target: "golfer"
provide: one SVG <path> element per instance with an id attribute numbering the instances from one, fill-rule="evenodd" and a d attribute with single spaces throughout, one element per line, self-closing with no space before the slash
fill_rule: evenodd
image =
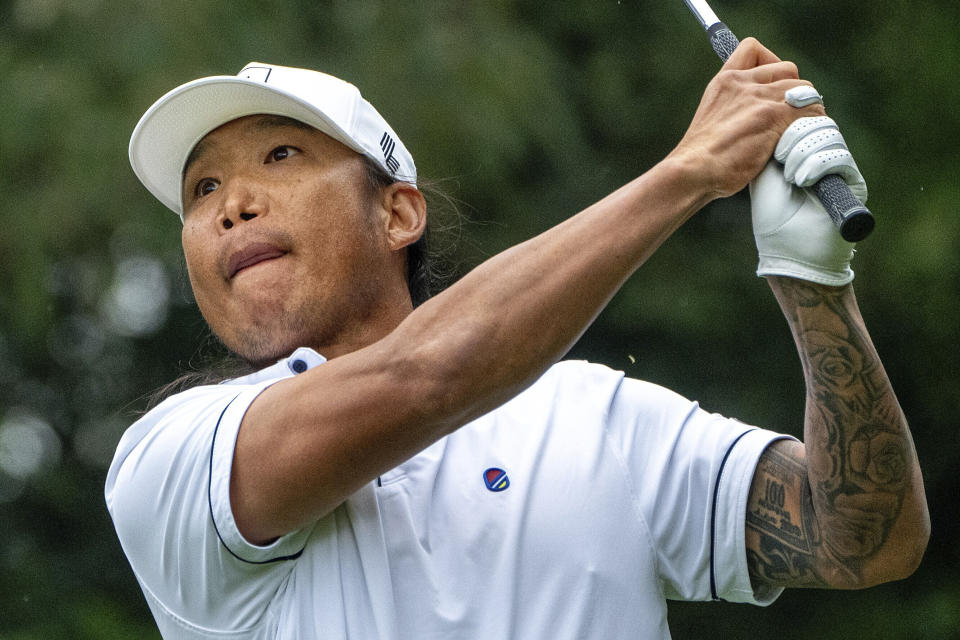
<path id="1" fill-rule="evenodd" d="M 852 250 L 804 187 L 837 172 L 863 200 L 864 180 L 810 84 L 755 40 L 745 40 L 707 87 L 688 130 L 670 155 L 637 179 L 548 231 L 489 259 L 442 293 L 421 301 L 422 244 L 428 216 L 412 157 L 395 131 L 352 85 L 319 72 L 253 62 L 237 75 L 199 79 L 170 91 L 147 111 L 131 137 L 131 162 L 143 185 L 183 220 L 182 247 L 198 307 L 215 335 L 255 372 L 171 395 L 130 427 L 121 441 L 106 481 L 106 498 L 120 541 L 165 639 L 569 639 L 668 638 L 666 599 L 771 603 L 785 587 L 861 588 L 911 575 L 925 550 L 929 525 L 921 475 L 908 426 L 861 319 L 850 283 Z M 806 381 L 804 442 L 712 413 L 668 390 L 592 363 L 559 361 L 621 286 L 681 224 L 710 201 L 736 193 L 750 183 L 759 264 L 794 334 Z"/>

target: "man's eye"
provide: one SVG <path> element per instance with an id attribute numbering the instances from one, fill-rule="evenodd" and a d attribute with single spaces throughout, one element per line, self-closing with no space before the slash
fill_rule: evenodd
<path id="1" fill-rule="evenodd" d="M 266 161 L 267 163 L 280 161 L 285 159 L 300 152 L 300 150 L 294 147 L 287 145 L 283 145 L 275 148 L 268 154 Z"/>
<path id="2" fill-rule="evenodd" d="M 204 178 L 198 182 L 195 189 L 195 193 L 197 197 L 203 197 L 213 192 L 218 188 L 219 184 L 216 180 L 209 178 Z"/>

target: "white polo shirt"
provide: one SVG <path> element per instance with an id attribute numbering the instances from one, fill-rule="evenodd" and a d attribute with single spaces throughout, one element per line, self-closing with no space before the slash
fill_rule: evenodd
<path id="1" fill-rule="evenodd" d="M 120 443 L 106 481 L 106 501 L 124 549 L 164 637 L 190 639 L 568 639 L 669 638 L 665 599 L 737 601 L 768 605 L 780 591 L 752 592 L 747 568 L 744 536 L 746 504 L 755 465 L 762 450 L 780 435 L 710 413 L 669 390 L 587 362 L 561 362 L 515 399 L 447 436 L 362 489 L 326 517 L 267 546 L 251 545 L 239 534 L 229 504 L 229 478 L 236 435 L 246 408 L 270 384 L 325 361 L 315 351 L 303 349 L 256 374 L 215 386 L 198 387 L 169 398 L 130 427 Z"/>

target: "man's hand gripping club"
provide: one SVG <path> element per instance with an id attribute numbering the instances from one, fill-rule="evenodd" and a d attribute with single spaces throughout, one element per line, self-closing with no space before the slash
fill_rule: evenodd
<path id="1" fill-rule="evenodd" d="M 826 175 L 839 174 L 861 202 L 866 202 L 867 190 L 865 182 L 834 121 L 827 116 L 802 118 L 793 122 L 780 139 L 774 153 L 775 161 L 771 160 L 750 186 L 754 233 L 759 255 L 758 276 L 782 275 L 831 286 L 840 286 L 852 282 L 854 275 L 850 265 L 855 245 L 844 240 L 816 197 L 807 188 Z"/>
<path id="2" fill-rule="evenodd" d="M 745 38 L 707 87 L 691 123 L 683 137 L 668 159 L 680 159 L 693 170 L 701 182 L 694 186 L 706 190 L 707 200 L 699 203 L 736 194 L 761 172 L 787 127 L 799 117 L 825 115 L 822 104 L 815 102 L 798 108 L 787 103 L 784 98 L 787 91 L 812 90 L 810 83 L 800 78 L 796 65 L 791 62 L 783 61 L 753 38 Z"/>

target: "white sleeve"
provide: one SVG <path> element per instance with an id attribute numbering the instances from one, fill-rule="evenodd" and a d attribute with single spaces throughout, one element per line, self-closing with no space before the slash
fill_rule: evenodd
<path id="1" fill-rule="evenodd" d="M 270 605 L 284 585 L 310 531 L 301 531 L 286 535 L 267 547 L 252 546 L 239 534 L 229 505 L 229 478 L 236 435 L 247 408 L 270 382 L 253 385 L 222 385 L 192 389 L 168 399 L 131 427 L 122 439 L 107 478 L 106 501 L 122 545 L 164 636 L 182 638 L 206 637 L 212 631 L 228 633 L 223 638 L 259 638 L 270 621 Z"/>
<path id="2" fill-rule="evenodd" d="M 698 404 L 660 386 L 624 378 L 611 405 L 608 427 L 628 466 L 643 519 L 654 542 L 659 574 L 667 599 L 690 600 L 716 599 L 766 605 L 777 598 L 783 589 L 765 589 L 755 594 L 751 586 L 746 560 L 745 527 L 747 502 L 754 471 L 761 452 L 774 440 L 789 437 L 703 411 Z"/>

